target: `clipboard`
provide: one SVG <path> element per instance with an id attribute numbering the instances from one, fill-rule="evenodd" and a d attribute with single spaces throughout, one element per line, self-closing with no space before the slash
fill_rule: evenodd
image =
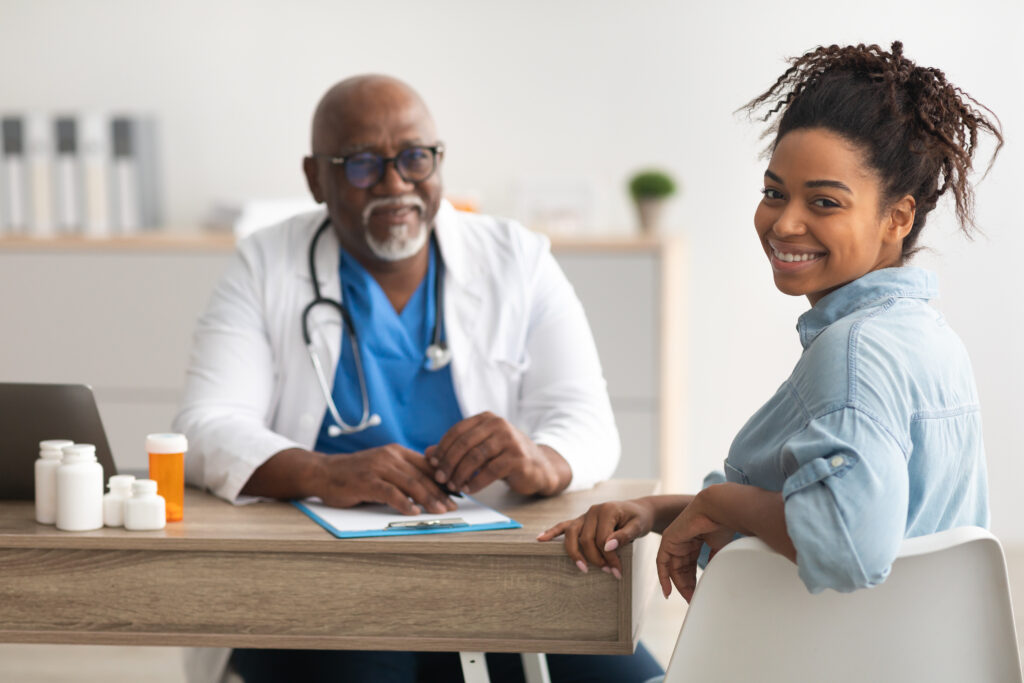
<path id="1" fill-rule="evenodd" d="M 523 528 L 520 523 L 475 500 L 469 496 L 463 496 L 458 502 L 459 508 L 452 512 L 438 514 L 422 513 L 417 516 L 401 515 L 389 506 L 382 504 L 370 504 L 346 509 L 332 508 L 314 500 L 292 501 L 295 506 L 322 527 L 337 538 L 354 538 L 482 531 Z"/>

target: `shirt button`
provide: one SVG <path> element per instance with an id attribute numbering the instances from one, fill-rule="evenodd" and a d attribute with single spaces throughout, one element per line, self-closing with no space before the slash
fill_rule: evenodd
<path id="1" fill-rule="evenodd" d="M 833 468 L 837 468 L 845 463 L 845 459 L 841 456 L 837 455 L 831 458 L 829 462 Z"/>

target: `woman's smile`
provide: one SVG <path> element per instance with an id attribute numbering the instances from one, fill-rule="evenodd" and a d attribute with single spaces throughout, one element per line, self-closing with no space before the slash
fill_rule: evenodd
<path id="1" fill-rule="evenodd" d="M 781 272 L 791 272 L 811 267 L 824 259 L 827 255 L 827 251 L 819 249 L 812 249 L 805 247 L 778 242 L 768 239 L 768 254 L 773 270 Z"/>

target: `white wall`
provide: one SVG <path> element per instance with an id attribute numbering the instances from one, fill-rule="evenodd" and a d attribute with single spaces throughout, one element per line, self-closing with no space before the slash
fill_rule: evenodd
<path id="1" fill-rule="evenodd" d="M 685 187 L 669 218 L 690 243 L 690 484 L 723 459 L 734 432 L 787 375 L 799 353 L 794 321 L 806 303 L 778 294 L 753 234 L 751 219 L 760 186 L 759 128 L 731 113 L 781 74 L 784 58 L 825 43 L 904 41 L 908 57 L 944 69 L 950 78 L 1001 115 L 1008 143 L 989 178 L 978 187 L 978 221 L 987 237 L 968 245 L 955 235 L 947 209 L 933 217 L 922 241 L 937 249 L 920 260 L 939 270 L 944 294 L 941 305 L 972 351 L 984 408 L 995 531 L 1009 541 L 1024 542 L 1024 502 L 1017 491 L 1024 475 L 1015 426 L 1024 407 L 1021 391 L 1024 332 L 1014 262 L 1024 250 L 1017 200 L 1024 174 L 1024 84 L 1020 46 L 1024 40 L 1024 5 L 1019 0 L 909 3 L 873 0 L 855 3 L 737 1 L 732 3 L 624 2 L 521 0 L 514 2 L 284 2 L 1 0 L 0 10 L 0 109 L 125 108 L 154 111 L 162 124 L 168 225 L 190 230 L 216 199 L 293 196 L 305 192 L 298 160 L 306 150 L 309 115 L 322 90 L 343 76 L 366 71 L 388 72 L 411 82 L 430 103 L 449 151 L 445 171 L 448 190 L 479 192 L 484 211 L 511 215 L 516 209 L 515 187 L 525 178 L 589 180 L 596 190 L 595 231 L 626 232 L 634 220 L 622 186 L 631 170 L 654 163 L 673 170 Z"/>

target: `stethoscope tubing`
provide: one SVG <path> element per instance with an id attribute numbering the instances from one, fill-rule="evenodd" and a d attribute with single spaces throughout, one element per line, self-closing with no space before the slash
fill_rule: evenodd
<path id="1" fill-rule="evenodd" d="M 330 218 L 326 217 L 316 231 L 309 247 L 308 262 L 314 297 L 304 308 L 301 317 L 303 339 L 312 363 L 319 387 L 327 403 L 327 408 L 335 424 L 328 427 L 329 436 L 358 433 L 381 423 L 379 415 L 371 413 L 366 377 L 361 358 L 358 335 L 353 321 L 342 300 L 334 300 L 323 296 L 320 289 L 315 261 L 316 249 L 319 239 L 330 225 Z M 343 326 L 349 335 L 362 401 L 362 415 L 358 424 L 350 425 L 342 419 L 335 403 L 322 364 L 313 347 L 309 326 L 309 315 L 318 305 L 328 305 L 336 309 L 340 314 Z M 447 366 L 451 359 L 451 353 L 442 337 L 443 321 L 443 262 L 439 259 L 435 272 L 435 318 L 431 342 L 426 351 L 428 370 L 435 371 Z"/>

